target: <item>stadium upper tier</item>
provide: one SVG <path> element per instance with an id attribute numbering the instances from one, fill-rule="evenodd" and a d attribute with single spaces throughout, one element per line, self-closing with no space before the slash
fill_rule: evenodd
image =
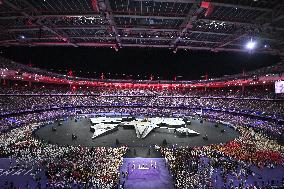
<path id="1" fill-rule="evenodd" d="M 259 69 L 245 73 L 241 74 L 231 75 L 225 76 L 221 78 L 214 78 L 206 80 L 179 81 L 167 80 L 140 80 L 110 79 L 112 78 L 100 79 L 86 78 L 60 74 L 48 71 L 42 70 L 44 69 L 30 67 L 26 65 L 20 64 L 5 58 L 0 57 L 0 79 L 25 81 L 34 82 L 49 83 L 66 84 L 80 86 L 97 86 L 118 87 L 139 88 L 143 87 L 166 88 L 184 88 L 207 87 L 241 86 L 260 85 L 265 85 L 273 83 L 278 80 L 284 80 L 284 65 L 283 61 L 277 64 L 272 66 Z"/>

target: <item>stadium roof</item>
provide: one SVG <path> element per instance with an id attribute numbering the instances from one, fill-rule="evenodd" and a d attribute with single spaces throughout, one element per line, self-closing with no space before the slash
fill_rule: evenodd
<path id="1" fill-rule="evenodd" d="M 284 0 L 217 0 L 211 1 L 189 0 L 69 0 L 0 0 L 0 46 L 70 46 L 77 47 L 82 46 L 111 47 L 117 50 L 126 47 L 146 47 L 169 48 L 175 52 L 179 49 L 244 52 L 249 51 L 244 47 L 249 40 L 257 41 L 256 52 L 265 53 L 281 54 L 284 50 Z"/>

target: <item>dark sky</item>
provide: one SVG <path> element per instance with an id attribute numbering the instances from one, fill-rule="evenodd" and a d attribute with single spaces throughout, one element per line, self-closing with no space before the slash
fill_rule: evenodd
<path id="1" fill-rule="evenodd" d="M 217 53 L 206 51 L 191 51 L 179 50 L 175 55 L 170 49 L 152 49 L 126 48 L 120 49 L 117 53 L 114 49 L 108 48 L 80 47 L 76 48 L 72 47 L 11 47 L 7 48 L 1 48 L 2 53 L 0 55 L 22 63 L 28 64 L 30 60 L 34 67 L 38 67 L 65 74 L 71 69 L 75 76 L 81 76 L 99 78 L 102 72 L 108 78 L 121 78 L 148 79 L 151 74 L 157 79 L 172 79 L 176 76 L 183 76 L 178 78 L 180 80 L 186 80 L 201 79 L 201 76 L 208 73 L 209 78 L 218 77 L 229 74 L 241 73 L 243 69 L 246 71 L 274 64 L 280 60 L 278 56 L 264 55 L 259 54 L 219 52 Z"/>

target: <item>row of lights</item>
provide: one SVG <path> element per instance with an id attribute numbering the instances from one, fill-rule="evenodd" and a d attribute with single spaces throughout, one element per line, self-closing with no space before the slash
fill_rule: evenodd
<path id="1" fill-rule="evenodd" d="M 250 49 L 250 51 L 255 49 L 257 45 L 257 42 L 252 40 L 252 37 L 248 43 L 247 41 L 246 47 L 249 51 Z M 27 38 L 23 35 L 20 35 L 19 38 L 23 40 Z M 266 44 L 265 43 L 264 48 L 268 48 L 268 45 Z M 157 35 L 154 37 L 158 38 L 159 36 Z M 111 36 L 112 36 L 112 34 L 108 34 Z M 124 35 L 127 37 L 127 34 Z M 143 35 L 139 36 L 142 37 L 143 37 Z M 120 37 L 120 35 L 117 36 Z M 171 39 L 173 37 L 172 35 Z M 180 36 L 179 39 L 181 39 Z"/>

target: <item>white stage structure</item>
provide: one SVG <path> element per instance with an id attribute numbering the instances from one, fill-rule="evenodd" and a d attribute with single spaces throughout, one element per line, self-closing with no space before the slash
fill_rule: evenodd
<path id="1" fill-rule="evenodd" d="M 174 134 L 175 133 L 182 136 L 194 136 L 200 134 L 188 128 L 185 128 L 186 124 L 182 118 L 163 118 L 159 117 L 149 118 L 137 118 L 133 120 L 129 120 L 128 118 L 114 117 L 97 117 L 95 118 L 90 118 L 91 123 L 92 125 L 90 129 L 94 133 L 92 139 L 118 130 L 118 126 L 121 126 L 125 128 L 130 129 L 134 128 L 136 132 L 137 138 L 145 138 L 149 133 L 155 129 L 158 132 L 170 133 Z"/>

